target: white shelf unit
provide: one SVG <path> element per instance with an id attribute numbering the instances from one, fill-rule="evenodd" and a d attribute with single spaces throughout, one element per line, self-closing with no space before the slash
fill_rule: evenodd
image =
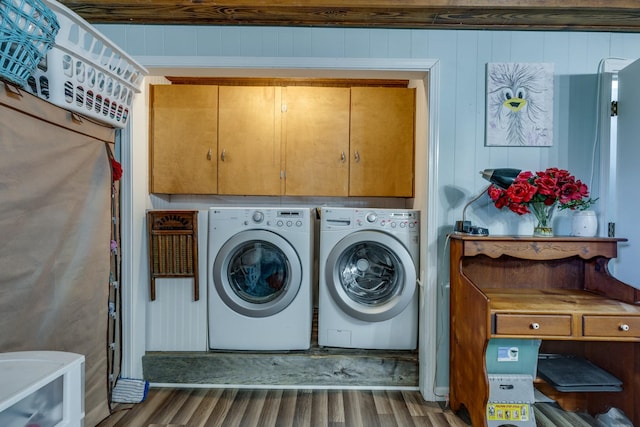
<path id="1" fill-rule="evenodd" d="M 20 352 L 0 353 L 0 426 L 7 427 L 33 425 L 59 427 L 82 427 L 84 423 L 84 356 L 79 354 L 55 351 L 26 351 Z"/>

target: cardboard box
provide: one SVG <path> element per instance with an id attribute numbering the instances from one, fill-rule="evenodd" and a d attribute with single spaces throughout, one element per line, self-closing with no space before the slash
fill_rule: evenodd
<path id="1" fill-rule="evenodd" d="M 489 400 L 486 410 L 486 414 L 488 427 L 498 427 L 507 425 L 516 426 L 536 427 L 535 419 L 532 405 L 535 401 L 533 382 L 534 377 L 530 375 L 512 374 L 488 374 L 489 386 Z"/>

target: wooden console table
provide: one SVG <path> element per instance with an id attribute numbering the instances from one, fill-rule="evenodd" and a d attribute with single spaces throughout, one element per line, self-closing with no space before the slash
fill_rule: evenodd
<path id="1" fill-rule="evenodd" d="M 564 237 L 540 238 L 521 236 L 483 236 L 451 235 L 450 266 L 451 295 L 450 302 L 450 403 L 454 412 L 466 406 L 474 426 L 486 426 L 486 407 L 489 397 L 489 387 L 485 358 L 488 343 L 490 338 L 529 338 L 542 340 L 540 352 L 578 355 L 587 359 L 616 376 L 623 382 L 623 392 L 573 393 L 559 393 L 552 397 L 561 403 L 567 402 L 567 410 L 583 410 L 595 415 L 614 407 L 622 409 L 635 425 L 640 425 L 640 309 L 640 291 L 610 276 L 607 265 L 610 259 L 617 257 L 617 243 L 626 239 Z M 536 378 L 535 385 L 547 393 L 551 387 Z"/>

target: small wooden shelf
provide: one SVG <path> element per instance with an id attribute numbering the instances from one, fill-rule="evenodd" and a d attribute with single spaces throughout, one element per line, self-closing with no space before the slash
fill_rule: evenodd
<path id="1" fill-rule="evenodd" d="M 640 291 L 612 277 L 606 268 L 609 260 L 617 256 L 617 243 L 625 239 L 560 237 L 540 238 L 520 236 L 478 237 L 454 234 L 451 239 L 450 398 L 452 410 L 458 410 L 465 405 L 474 426 L 487 425 L 485 413 L 489 395 L 485 356 L 489 338 L 529 338 L 542 340 L 541 352 L 574 354 L 585 358 L 602 367 L 623 381 L 624 393 L 584 393 L 579 397 L 563 400 L 572 402 L 571 410 L 581 409 L 596 414 L 613 407 L 621 408 L 636 424 L 640 422 L 640 407 L 636 404 L 640 396 Z"/>
<path id="2" fill-rule="evenodd" d="M 198 211 L 174 210 L 155 210 L 147 212 L 147 220 L 149 244 L 150 290 L 150 298 L 153 302 L 156 298 L 155 278 L 170 278 L 193 277 L 193 301 L 199 301 L 198 266 L 198 234 L 197 219 Z"/>

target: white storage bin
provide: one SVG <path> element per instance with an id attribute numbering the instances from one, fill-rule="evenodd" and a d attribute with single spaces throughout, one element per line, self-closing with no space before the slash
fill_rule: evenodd
<path id="1" fill-rule="evenodd" d="M 79 354 L 55 351 L 26 351 L 22 352 L 0 353 L 0 427 L 20 427 L 37 425 L 63 427 L 81 427 L 84 422 L 84 356 Z"/>
<path id="2" fill-rule="evenodd" d="M 119 48 L 87 22 L 63 5 L 54 0 L 44 0 L 45 4 L 55 13 L 60 26 L 54 45 L 27 81 L 27 90 L 41 98 L 59 106 L 116 127 L 125 127 L 129 119 L 133 96 L 140 91 L 140 87 L 147 70 Z"/>

